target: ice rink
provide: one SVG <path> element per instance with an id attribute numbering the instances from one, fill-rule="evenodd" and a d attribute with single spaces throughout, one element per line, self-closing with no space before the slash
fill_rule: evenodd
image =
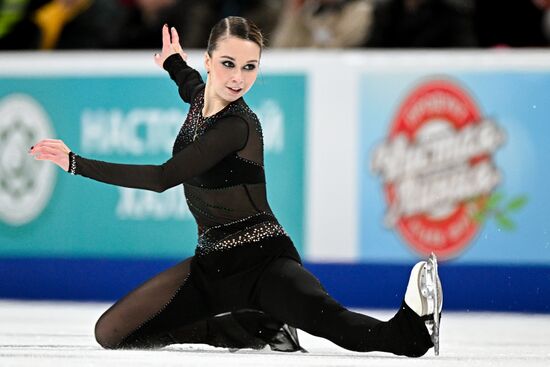
<path id="1" fill-rule="evenodd" d="M 280 367 L 303 366 L 461 366 L 550 366 L 550 315 L 491 313 L 445 313 L 442 320 L 441 341 L 441 356 L 435 357 L 432 351 L 420 359 L 412 359 L 381 353 L 362 354 L 346 351 L 327 341 L 304 333 L 299 334 L 301 343 L 310 353 L 278 353 L 267 350 L 260 351 L 244 350 L 232 353 L 227 350 L 203 345 L 176 345 L 153 351 L 113 351 L 100 349 L 93 336 L 94 322 L 109 305 L 101 303 L 83 303 L 0 301 L 0 366 L 213 366 L 219 367 L 236 366 L 275 366 Z M 384 319 L 389 318 L 393 312 L 367 311 L 371 315 Z"/>

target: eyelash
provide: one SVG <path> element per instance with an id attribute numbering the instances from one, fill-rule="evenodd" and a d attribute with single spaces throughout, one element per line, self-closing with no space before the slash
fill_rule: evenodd
<path id="1" fill-rule="evenodd" d="M 231 68 L 235 66 L 233 62 L 229 61 L 223 61 L 222 64 L 223 65 L 228 68 Z M 248 64 L 244 66 L 244 69 L 247 71 L 251 71 L 255 69 L 255 65 L 251 64 Z"/>

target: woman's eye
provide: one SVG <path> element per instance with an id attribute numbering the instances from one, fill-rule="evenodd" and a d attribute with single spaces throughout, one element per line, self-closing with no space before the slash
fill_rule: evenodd
<path id="1" fill-rule="evenodd" d="M 223 61 L 222 63 L 224 66 L 229 68 L 234 67 L 234 63 L 230 61 Z"/>
<path id="2" fill-rule="evenodd" d="M 248 64 L 244 66 L 244 69 L 247 70 L 253 70 L 257 67 L 256 66 L 252 64 Z"/>

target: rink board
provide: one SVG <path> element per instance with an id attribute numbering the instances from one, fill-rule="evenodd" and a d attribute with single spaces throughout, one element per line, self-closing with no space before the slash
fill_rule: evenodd
<path id="1" fill-rule="evenodd" d="M 25 151 L 37 140 L 49 136 L 61 139 L 75 152 L 87 158 L 127 164 L 162 164 L 171 157 L 173 144 L 188 111 L 188 104 L 181 101 L 175 84 L 167 76 L 71 76 L 12 77 L 0 79 L 0 110 L 3 114 L 1 141 L 11 149 L 5 152 L 3 192 L 5 206 L 0 211 L 0 256 L 145 257 L 178 257 L 192 255 L 197 240 L 195 221 L 186 204 L 181 186 L 171 188 L 160 194 L 151 191 L 135 190 L 97 183 L 86 178 L 70 176 L 52 165 L 30 160 Z M 294 239 L 298 248 L 302 247 L 304 138 L 304 99 L 305 79 L 303 75 L 265 75 L 255 91 L 246 101 L 264 122 L 266 179 L 269 185 L 271 202 L 274 210 L 281 213 L 281 221 Z M 19 169 L 9 166 L 8 160 L 24 162 Z M 292 87 L 292 93 L 282 93 L 288 86 Z"/>
<path id="2" fill-rule="evenodd" d="M 433 250 L 440 256 L 447 309 L 550 312 L 550 230 L 547 219 L 550 206 L 547 163 L 550 152 L 549 138 L 550 53 L 543 51 L 471 52 L 301 52 L 266 52 L 258 82 L 246 100 L 261 118 L 265 135 L 268 196 L 274 211 L 293 239 L 306 264 L 338 300 L 353 307 L 395 307 L 401 300 L 410 266 Z M 53 166 L 32 162 L 22 152 L 36 137 L 53 136 L 64 140 L 78 153 L 91 158 L 128 163 L 160 163 L 170 156 L 173 140 L 187 111 L 170 80 L 149 63 L 150 54 L 138 53 L 33 55 L 32 66 L 27 55 L 6 53 L 0 59 L 0 259 L 0 297 L 34 299 L 113 300 L 157 272 L 193 253 L 196 236 L 193 220 L 178 187 L 159 195 L 137 190 L 125 190 L 66 175 Z M 191 64 L 201 65 L 201 53 L 191 53 Z"/>
<path id="3" fill-rule="evenodd" d="M 0 259 L 0 293 L 4 298 L 13 299 L 46 300 L 51 299 L 89 301 L 115 301 L 149 278 L 175 264 L 178 261 L 162 260 L 65 259 L 8 259 Z M 481 310 L 519 312 L 550 313 L 549 297 L 550 268 L 541 266 L 501 266 L 446 264 L 439 269 L 444 288 L 445 310 Z M 403 297 L 410 269 L 410 265 L 368 264 L 353 264 L 305 263 L 305 267 L 319 278 L 322 284 L 333 297 L 346 306 L 391 309 L 399 307 Z"/>

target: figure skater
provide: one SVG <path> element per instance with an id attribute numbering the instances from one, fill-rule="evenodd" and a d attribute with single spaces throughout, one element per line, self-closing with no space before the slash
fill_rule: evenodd
<path id="1" fill-rule="evenodd" d="M 402 304 L 395 316 L 386 322 L 347 310 L 328 294 L 317 279 L 302 266 L 300 257 L 291 240 L 272 212 L 267 200 L 264 167 L 262 128 L 257 117 L 243 99 L 256 80 L 263 44 L 261 32 L 252 22 L 240 17 L 226 17 L 212 28 L 203 61 L 208 75 L 205 84 L 198 72 L 186 64 L 187 56 L 181 48 L 177 31 L 165 25 L 162 30 L 162 52 L 154 56 L 155 62 L 166 70 L 177 85 L 182 99 L 191 106 L 174 144 L 172 157 L 161 165 L 141 165 L 119 164 L 87 159 L 72 152 L 61 140 L 44 139 L 32 147 L 29 152 L 38 160 L 49 160 L 68 172 L 117 186 L 161 192 L 182 184 L 187 203 L 197 222 L 198 240 L 194 256 L 157 275 L 121 299 L 102 315 L 96 324 L 95 333 L 98 343 L 105 348 L 154 348 L 176 343 L 204 343 L 232 348 L 259 348 L 268 344 L 275 350 L 302 350 L 296 336 L 296 328 L 327 339 L 344 348 L 354 351 L 381 351 L 413 357 L 421 356 L 434 346 L 437 355 L 442 295 L 435 256 L 416 264 L 412 270 Z"/>

